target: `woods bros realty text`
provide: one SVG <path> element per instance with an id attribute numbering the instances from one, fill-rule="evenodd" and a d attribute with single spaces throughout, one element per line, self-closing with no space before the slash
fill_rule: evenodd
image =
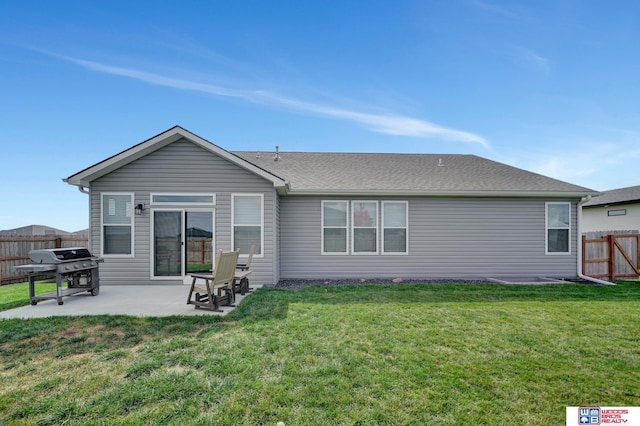
<path id="1" fill-rule="evenodd" d="M 632 426 L 640 426 L 640 407 L 600 407 L 594 406 L 586 407 L 567 407 L 566 414 L 566 425 L 580 425 L 613 425 L 618 424 Z"/>

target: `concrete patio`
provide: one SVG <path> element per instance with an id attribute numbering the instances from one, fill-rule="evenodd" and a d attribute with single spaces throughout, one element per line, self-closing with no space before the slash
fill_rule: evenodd
<path id="1" fill-rule="evenodd" d="M 143 317 L 149 316 L 196 315 L 219 315 L 223 316 L 232 311 L 234 307 L 225 306 L 222 313 L 199 309 L 186 303 L 189 290 L 189 285 L 168 286 L 101 286 L 99 296 L 92 296 L 88 291 L 63 298 L 63 305 L 58 305 L 55 299 L 39 301 L 37 305 L 29 305 L 0 312 L 0 319 L 7 319 L 18 318 L 22 319 L 58 316 L 107 315 L 127 315 Z M 236 295 L 236 306 L 246 297 L 251 294 L 244 295 Z M 250 286 L 254 289 L 259 286 Z"/>

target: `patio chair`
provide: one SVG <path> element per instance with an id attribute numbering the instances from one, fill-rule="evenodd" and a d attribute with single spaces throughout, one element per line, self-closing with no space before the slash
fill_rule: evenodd
<path id="1" fill-rule="evenodd" d="M 232 307 L 235 300 L 234 283 L 234 277 L 236 273 L 236 265 L 240 250 L 225 252 L 218 250 L 214 269 L 211 274 L 202 274 L 198 273 L 190 274 L 192 278 L 192 282 L 187 302 L 187 304 L 194 304 L 196 309 L 200 308 L 209 309 L 218 312 L 223 312 L 219 307 L 224 305 Z"/>
<path id="2" fill-rule="evenodd" d="M 253 256 L 255 252 L 255 245 L 251 245 L 246 263 L 238 263 L 236 266 L 236 272 L 234 282 L 234 289 L 235 293 L 239 293 L 242 295 L 244 295 L 252 290 L 249 286 L 249 282 L 248 275 L 251 273 L 250 268 Z"/>
<path id="3" fill-rule="evenodd" d="M 243 270 L 247 270 L 250 268 L 253 256 L 254 255 L 256 246 L 252 245 L 250 248 L 248 256 L 246 263 L 237 263 L 236 268 L 236 269 Z"/>

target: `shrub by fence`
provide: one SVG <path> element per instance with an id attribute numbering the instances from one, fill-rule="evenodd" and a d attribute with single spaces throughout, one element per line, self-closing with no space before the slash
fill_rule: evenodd
<path id="1" fill-rule="evenodd" d="M 0 285 L 25 281 L 28 275 L 20 274 L 15 274 L 11 267 L 31 263 L 28 254 L 30 250 L 75 247 L 87 247 L 87 238 L 56 237 L 46 236 L 35 236 L 33 237 L 0 237 Z"/>

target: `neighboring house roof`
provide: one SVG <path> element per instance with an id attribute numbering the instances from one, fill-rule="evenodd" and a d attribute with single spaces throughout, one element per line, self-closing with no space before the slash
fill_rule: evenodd
<path id="1" fill-rule="evenodd" d="M 0 236 L 6 237 L 39 236 L 70 236 L 73 234 L 66 231 L 51 227 L 42 225 L 31 225 L 7 230 L 0 230 Z"/>
<path id="2" fill-rule="evenodd" d="M 230 152 L 180 127 L 176 126 L 164 132 L 71 176 L 63 181 L 80 187 L 89 186 L 90 182 L 140 158 L 181 139 L 185 138 L 211 152 L 272 182 L 281 194 L 341 194 L 412 195 L 534 196 L 580 197 L 587 195 L 597 195 L 596 191 L 472 155 L 394 154 L 368 153 L 324 153 L 282 152 L 278 154 L 278 161 L 274 160 L 274 153 Z"/>
<path id="3" fill-rule="evenodd" d="M 547 177 L 473 155 L 346 153 L 322 153 L 280 152 L 275 162 L 273 153 L 233 152 L 239 156 L 261 168 L 288 180 L 291 193 L 349 193 L 459 195 L 560 195 L 595 195 L 596 191 Z"/>
<path id="4" fill-rule="evenodd" d="M 630 204 L 640 203 L 640 185 L 636 186 L 621 188 L 602 192 L 599 196 L 593 198 L 582 206 L 586 208 L 609 205 Z"/>

